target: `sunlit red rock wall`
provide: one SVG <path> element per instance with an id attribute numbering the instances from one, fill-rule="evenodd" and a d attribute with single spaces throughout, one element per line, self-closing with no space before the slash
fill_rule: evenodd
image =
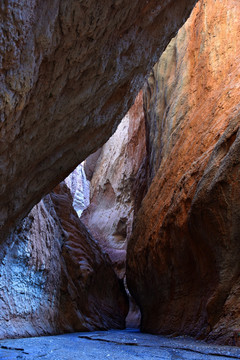
<path id="1" fill-rule="evenodd" d="M 240 248 L 240 133 L 239 129 L 240 123 L 240 36 L 240 1 L 201 0 L 196 6 L 191 17 L 168 47 L 154 68 L 146 89 L 144 104 L 148 126 L 149 183 L 151 185 L 135 221 L 133 235 L 128 247 L 128 258 L 127 271 L 128 285 L 142 311 L 142 330 L 157 333 L 189 334 L 227 343 L 233 344 L 234 333 L 239 329 L 240 307 L 240 264 L 239 260 Z"/>
<path id="2" fill-rule="evenodd" d="M 55 0 L 51 1 L 29 0 L 0 1 L 0 107 L 1 111 L 0 138 L 0 240 L 28 213 L 35 204 L 74 169 L 83 160 L 91 153 L 104 144 L 132 104 L 151 68 L 176 32 L 188 16 L 196 0 L 131 0 L 103 1 Z"/>

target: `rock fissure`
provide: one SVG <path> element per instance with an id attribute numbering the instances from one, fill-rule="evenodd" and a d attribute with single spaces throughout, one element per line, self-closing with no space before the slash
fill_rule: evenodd
<path id="1" fill-rule="evenodd" d="M 23 352 L 21 353 L 24 354 L 29 355 L 29 353 L 24 351 L 24 349 L 22 348 L 9 347 L 9 346 L 0 345 L 0 348 L 6 350 L 19 351 Z"/>

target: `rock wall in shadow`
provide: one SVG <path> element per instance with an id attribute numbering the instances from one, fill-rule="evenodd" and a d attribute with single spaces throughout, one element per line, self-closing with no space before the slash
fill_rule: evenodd
<path id="1" fill-rule="evenodd" d="M 170 0 L 156 1 L 134 0 L 130 2 L 126 0 L 105 0 L 101 3 L 95 0 L 84 2 L 77 0 L 56 0 L 50 1 L 28 0 L 0 1 L 0 35 L 1 39 L 0 48 L 1 73 L 0 78 L 0 105 L 1 109 L 0 132 L 0 238 L 2 242 L 9 231 L 15 228 L 18 221 L 28 214 L 32 207 L 36 204 L 73 170 L 77 165 L 106 142 L 132 104 L 144 81 L 147 74 L 170 40 L 189 15 L 196 0 Z"/>
<path id="2" fill-rule="evenodd" d="M 101 250 L 94 239 L 79 219 L 73 207 L 73 200 L 70 190 L 65 183 L 61 183 L 52 193 L 41 200 L 8 238 L 6 243 L 1 245 L 0 258 L 0 338 L 34 336 L 46 334 L 55 334 L 64 332 L 83 331 L 125 327 L 125 320 L 128 310 L 128 302 L 125 291 L 114 273 L 110 260 Z"/>
<path id="3" fill-rule="evenodd" d="M 118 278 L 125 281 L 126 265 L 126 252 L 127 244 L 132 232 L 132 226 L 134 217 L 138 209 L 142 199 L 146 191 L 146 150 L 145 123 L 143 111 L 142 92 L 140 92 L 137 97 L 135 103 L 122 121 L 113 135 L 102 148 L 94 167 L 92 171 L 90 204 L 87 209 L 83 212 L 81 219 L 97 240 L 102 250 L 109 255 Z M 132 306 L 133 312 L 136 314 L 132 317 L 131 326 L 139 324 L 139 312 Z M 93 157 L 91 155 L 85 162 L 85 168 L 89 169 L 92 164 Z"/>

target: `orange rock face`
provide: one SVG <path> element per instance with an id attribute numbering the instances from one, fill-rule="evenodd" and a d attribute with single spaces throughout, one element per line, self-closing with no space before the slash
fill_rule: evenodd
<path id="1" fill-rule="evenodd" d="M 41 2 L 36 0 L 1 1 L 0 8 L 1 25 L 0 30 L 0 90 L 1 121 L 0 126 L 0 235 L 2 240 L 9 229 L 13 229 L 18 220 L 26 216 L 30 209 L 47 193 L 70 173 L 83 160 L 91 153 L 104 144 L 132 104 L 150 69 L 189 14 L 196 0 L 180 0 L 146 1 L 106 0 L 101 4 L 97 1 L 91 0 L 84 3 L 77 0 L 58 0 Z"/>
<path id="2" fill-rule="evenodd" d="M 239 327 L 240 305 L 237 295 L 240 287 L 239 239 L 240 229 L 240 171 L 239 158 L 240 154 L 239 71 L 240 24 L 238 20 L 240 15 L 239 1 L 201 0 L 196 6 L 192 15 L 157 63 L 149 80 L 145 95 L 145 108 L 148 125 L 149 183 L 153 180 L 136 219 L 132 238 L 128 247 L 128 258 L 127 271 L 128 285 L 142 311 L 142 330 L 156 333 L 185 333 L 227 343 L 234 343 L 234 335 Z"/>

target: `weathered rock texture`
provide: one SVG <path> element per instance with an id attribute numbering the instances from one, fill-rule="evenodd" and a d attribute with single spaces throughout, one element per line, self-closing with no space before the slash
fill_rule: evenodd
<path id="1" fill-rule="evenodd" d="M 113 267 L 119 279 L 124 279 L 126 271 L 126 253 L 127 243 L 131 235 L 134 216 L 138 209 L 146 189 L 146 148 L 145 121 L 143 112 L 142 91 L 137 96 L 135 103 L 120 124 L 114 134 L 102 148 L 95 155 L 91 155 L 85 162 L 85 168 L 91 178 L 91 198 L 90 205 L 83 213 L 81 219 L 97 240 L 103 251 L 107 253 L 112 261 Z M 134 304 L 130 301 L 131 313 L 128 317 L 128 326 L 138 326 L 140 317 L 139 311 Z"/>
<path id="2" fill-rule="evenodd" d="M 62 322 L 64 329 L 75 330 L 88 330 L 116 328 L 125 328 L 125 320 L 128 310 L 127 296 L 123 287 L 119 282 L 113 270 L 111 262 L 106 254 L 102 253 L 101 249 L 84 225 L 79 219 L 72 205 L 72 199 L 67 187 L 63 182 L 51 193 L 51 198 L 62 226 L 67 235 L 67 239 L 62 249 L 62 256 L 64 260 L 64 264 L 63 269 L 64 277 L 61 288 L 61 305 L 60 303 L 61 315 L 64 319 Z"/>
<path id="3" fill-rule="evenodd" d="M 133 234 L 128 247 L 127 279 L 129 287 L 142 311 L 142 330 L 157 333 L 172 333 L 189 334 L 227 343 L 233 343 L 234 332 L 240 328 L 240 264 L 239 260 L 240 248 L 239 236 L 240 232 L 240 115 L 239 56 L 240 6 L 239 1 L 201 0 L 197 5 L 190 19 L 171 43 L 154 69 L 145 92 L 145 108 L 149 134 L 148 149 L 150 166 L 149 181 L 153 180 L 135 222 Z"/>
<path id="4" fill-rule="evenodd" d="M 59 316 L 61 276 L 61 247 L 65 239 L 65 235 L 54 210 L 50 197 L 46 196 L 42 201 L 33 208 L 31 212 L 21 223 L 1 247 L 0 256 L 0 338 L 20 336 L 30 336 L 56 332 Z"/>
<path id="5" fill-rule="evenodd" d="M 104 251 L 110 256 L 116 272 L 119 278 L 123 279 L 125 275 L 126 247 L 132 231 L 132 227 L 134 212 L 141 196 L 139 193 L 142 178 L 146 178 L 143 173 L 146 159 L 145 124 L 144 118 L 142 100 L 142 92 L 140 92 L 134 104 L 120 124 L 114 134 L 102 148 L 94 169 L 91 182 L 91 196 L 90 205 L 83 213 L 81 219 L 86 225 L 97 240 Z M 92 163 L 92 155 L 85 162 L 88 169 L 88 162 Z"/>
<path id="6" fill-rule="evenodd" d="M 4 244 L 1 245 L 0 256 L 0 338 L 32 336 L 70 331 L 92 330 L 114 328 L 124 328 L 128 306 L 125 292 L 122 288 L 112 268 L 111 263 L 107 256 L 103 254 L 93 238 L 79 219 L 72 205 L 73 200 L 70 191 L 63 182 L 49 195 L 33 208 L 29 215 L 25 218 Z"/>
<path id="7" fill-rule="evenodd" d="M 101 3 L 95 0 L 84 2 L 77 0 L 55 0 L 51 1 L 29 0 L 6 0 L 0 2 L 0 89 L 1 124 L 0 151 L 0 199 L 0 222 L 2 239 L 8 230 L 14 227 L 18 219 L 23 218 L 40 199 L 62 180 L 83 160 L 105 142 L 129 108 L 142 85 L 145 77 L 172 37 L 186 19 L 196 0 L 164 0 L 160 2 L 156 0 L 134 0 L 130 2 L 126 0 L 105 0 Z"/>

